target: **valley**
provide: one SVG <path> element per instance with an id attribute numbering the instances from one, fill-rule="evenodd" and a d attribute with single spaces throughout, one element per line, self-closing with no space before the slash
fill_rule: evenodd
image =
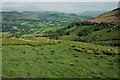
<path id="1" fill-rule="evenodd" d="M 119 17 L 120 15 L 116 13 L 120 10 L 119 8 L 112 11 L 102 14 L 99 16 L 93 18 L 90 16 L 82 16 L 74 14 L 70 14 L 53 11 L 43 12 L 31 12 L 27 11 L 21 12 L 14 11 L 8 12 L 2 12 L 3 21 L 2 26 L 2 33 L 0 33 L 1 36 L 0 40 L 2 40 L 2 60 L 3 58 L 2 65 L 3 69 L 2 70 L 2 77 L 5 78 L 118 78 L 119 76 L 119 60 L 120 62 L 119 54 L 120 56 L 119 47 L 120 45 L 119 41 L 120 39 L 118 34 L 120 31 L 120 25 L 119 20 L 114 19 L 110 22 L 105 19 L 107 15 L 111 16 L 112 15 Z M 104 19 L 97 21 L 97 23 L 95 19 L 102 17 L 103 15 Z"/>

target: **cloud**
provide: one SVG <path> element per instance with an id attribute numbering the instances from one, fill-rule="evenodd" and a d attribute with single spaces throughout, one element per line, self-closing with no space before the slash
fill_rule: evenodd
<path id="1" fill-rule="evenodd" d="M 2 9 L 5 10 L 9 10 L 24 11 L 56 11 L 69 13 L 74 12 L 72 13 L 77 13 L 90 10 L 100 10 L 104 11 L 108 10 L 106 11 L 111 10 L 117 8 L 117 2 L 3 2 L 2 5 L 3 3 Z"/>

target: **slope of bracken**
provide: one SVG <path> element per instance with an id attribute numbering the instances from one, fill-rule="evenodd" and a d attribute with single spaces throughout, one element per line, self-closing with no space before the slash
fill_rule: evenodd
<path id="1" fill-rule="evenodd" d="M 120 22 L 120 13 L 119 15 L 120 11 L 120 8 L 118 8 L 116 9 L 106 13 L 102 14 L 95 18 L 88 19 L 88 21 L 100 23 L 101 22 Z"/>

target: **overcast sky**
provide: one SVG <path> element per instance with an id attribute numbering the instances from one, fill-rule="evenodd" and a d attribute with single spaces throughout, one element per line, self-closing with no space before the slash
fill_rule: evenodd
<path id="1" fill-rule="evenodd" d="M 8 12 L 8 10 L 15 11 L 57 11 L 62 12 L 69 13 L 73 12 L 71 13 L 78 13 L 86 11 L 109 11 L 114 9 L 118 7 L 118 3 L 116 2 L 2 2 L 2 9 L 3 11 L 7 10 Z"/>
<path id="2" fill-rule="evenodd" d="M 120 0 L 0 0 L 3 2 L 118 2 Z"/>

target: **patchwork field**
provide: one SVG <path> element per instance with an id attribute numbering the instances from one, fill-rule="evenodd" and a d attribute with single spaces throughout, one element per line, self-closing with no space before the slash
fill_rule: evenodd
<path id="1" fill-rule="evenodd" d="M 92 46 L 97 49 L 97 51 L 110 49 L 110 50 L 117 51 L 117 48 L 102 46 L 91 44 L 79 42 L 65 41 L 60 41 L 59 43 L 51 44 L 46 44 L 38 45 L 34 46 L 25 44 L 16 44 L 3 45 L 3 72 L 3 77 L 8 78 L 118 78 L 118 61 L 119 55 L 108 55 L 104 54 L 104 51 L 103 52 L 103 54 L 99 54 L 94 53 L 92 54 L 88 54 L 90 50 L 94 50 L 90 47 Z M 79 50 L 77 50 L 78 48 L 81 49 L 79 48 L 83 49 L 83 51 Z M 85 52 L 84 48 L 87 49 Z M 4 40 L 3 43 L 4 44 Z"/>

